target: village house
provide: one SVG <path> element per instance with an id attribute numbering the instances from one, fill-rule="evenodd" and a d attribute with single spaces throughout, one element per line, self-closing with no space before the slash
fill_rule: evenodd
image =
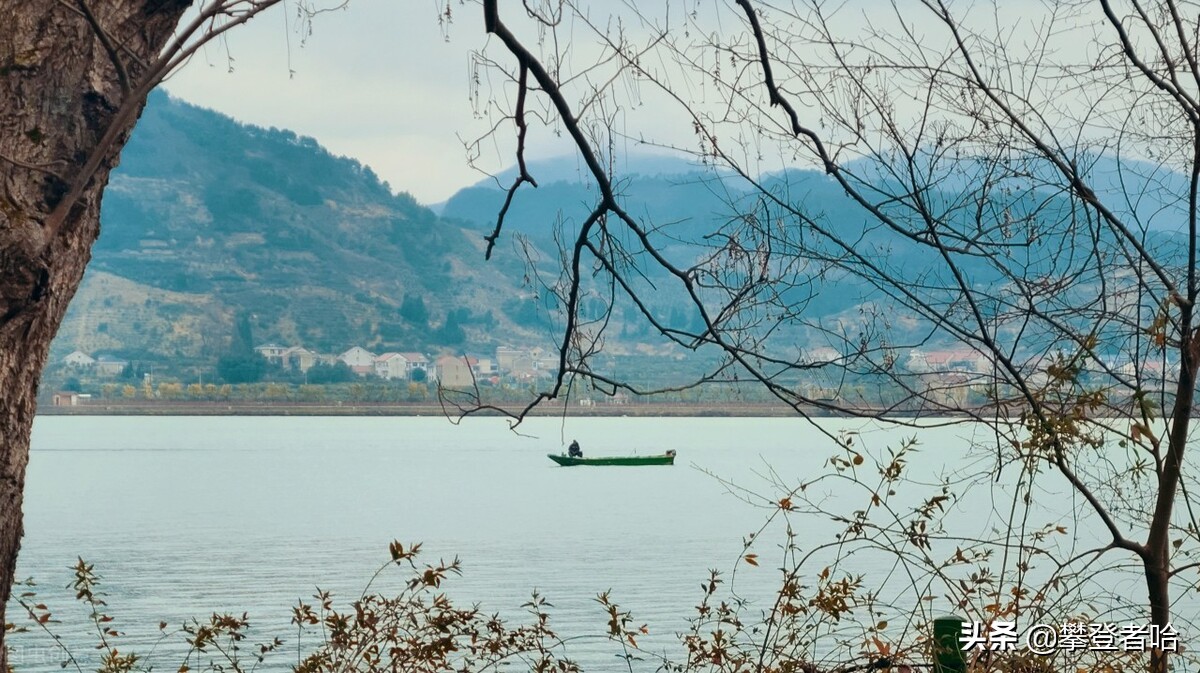
<path id="1" fill-rule="evenodd" d="M 543 351 L 539 348 L 529 349 L 521 349 L 508 346 L 501 346 L 496 348 L 496 371 L 505 375 L 522 380 L 532 379 L 538 376 L 539 359 Z"/>
<path id="2" fill-rule="evenodd" d="M 404 363 L 406 373 L 405 377 L 412 380 L 414 371 L 420 370 L 427 380 L 436 378 L 436 375 L 431 376 L 429 360 L 423 354 L 412 352 L 404 352 L 398 354 Z"/>
<path id="3" fill-rule="evenodd" d="M 288 351 L 288 347 L 273 343 L 266 343 L 253 348 L 257 353 L 272 363 L 282 364 L 285 353 Z"/>
<path id="4" fill-rule="evenodd" d="M 408 377 L 407 360 L 397 352 L 389 352 L 377 356 L 375 360 L 375 374 L 380 377 L 388 380 L 395 379 L 404 379 Z"/>
<path id="5" fill-rule="evenodd" d="M 97 375 L 102 376 L 116 376 L 121 374 L 129 364 L 128 361 L 108 355 L 101 355 L 97 357 L 93 366 Z"/>
<path id="6" fill-rule="evenodd" d="M 314 366 L 319 360 L 319 356 L 314 352 L 300 346 L 294 346 L 286 349 L 280 358 L 283 366 L 303 372 L 306 372 Z"/>
<path id="7" fill-rule="evenodd" d="M 528 352 L 524 350 L 518 349 L 508 346 L 501 346 L 496 348 L 496 361 L 498 369 L 502 372 L 508 372 L 512 370 L 514 360 L 521 357 L 528 357 Z"/>
<path id="8" fill-rule="evenodd" d="M 376 355 L 361 347 L 355 346 L 339 355 L 338 359 L 350 367 L 351 370 L 360 376 L 366 376 L 375 373 L 375 365 Z"/>
<path id="9" fill-rule="evenodd" d="M 91 398 L 91 395 L 68 391 L 55 392 L 52 396 L 52 406 L 77 406 L 81 403 Z"/>
<path id="10" fill-rule="evenodd" d="M 92 367 L 95 363 L 95 359 L 88 355 L 80 351 L 76 350 L 64 357 L 62 363 L 68 366 L 83 368 Z"/>
<path id="11" fill-rule="evenodd" d="M 558 369 L 559 361 L 558 354 L 539 347 L 524 349 L 507 346 L 501 346 L 496 349 L 495 364 L 487 360 L 487 372 L 477 369 L 476 374 L 488 376 L 500 373 L 521 380 L 527 380 L 552 375 Z"/>
<path id="12" fill-rule="evenodd" d="M 529 380 L 537 377 L 537 371 L 534 358 L 527 353 L 529 352 L 523 352 L 523 354 L 512 358 L 509 362 L 508 367 L 502 367 L 502 369 L 507 375 L 520 380 Z"/>
<path id="13" fill-rule="evenodd" d="M 962 408 L 970 403 L 972 393 L 983 393 L 992 373 L 992 363 L 983 353 L 970 348 L 924 351 L 912 349 L 906 364 L 910 371 L 917 373 L 922 384 L 921 397 L 926 402 L 940 408 Z"/>
<path id="14" fill-rule="evenodd" d="M 453 356 L 444 356 L 437 359 L 436 364 L 436 376 L 441 385 L 450 388 L 472 388 L 476 382 L 476 368 L 478 364 L 478 359 L 473 357 Z"/>
<path id="15" fill-rule="evenodd" d="M 558 356 L 540 355 L 532 359 L 533 370 L 541 375 L 552 376 L 557 372 L 560 362 Z"/>
<path id="16" fill-rule="evenodd" d="M 979 352 L 971 349 L 938 350 L 925 352 L 914 348 L 909 353 L 907 365 L 911 371 L 919 373 L 985 373 L 991 371 L 991 363 L 986 356 Z"/>

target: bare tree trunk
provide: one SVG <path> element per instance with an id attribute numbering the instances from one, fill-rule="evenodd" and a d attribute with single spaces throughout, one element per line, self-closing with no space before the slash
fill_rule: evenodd
<path id="1" fill-rule="evenodd" d="M 30 279 L 13 280 L 5 272 L 0 294 L 9 304 L 8 311 L 17 311 L 0 326 L 0 467 L 0 616 L 4 616 L 4 608 L 10 596 L 22 531 L 22 502 L 32 420 L 35 412 L 38 381 L 47 356 L 49 345 L 62 319 L 67 303 L 77 287 L 87 260 L 89 246 L 82 246 L 76 250 L 59 253 L 53 263 Z M 99 192 L 97 188 L 76 218 L 79 231 L 96 233 L 98 221 Z M 12 297 L 22 292 L 30 293 L 14 302 Z M 0 649 L 0 668 L 3 664 L 4 652 Z"/>
<path id="2" fill-rule="evenodd" d="M 22 533 L 22 503 L 31 429 L 39 380 L 53 338 L 82 277 L 99 230 L 100 196 L 146 98 L 137 83 L 154 76 L 150 69 L 191 0 L 112 0 L 90 4 L 85 0 L 0 0 L 0 16 L 5 17 L 0 33 L 0 187 L 0 617 L 10 596 Z M 5 652 L 0 646 L 0 671 L 6 670 Z"/>
<path id="3" fill-rule="evenodd" d="M 1181 322 L 1185 337 L 1180 349 L 1179 379 L 1174 407 L 1171 413 L 1170 433 L 1167 439 L 1167 450 L 1158 469 L 1158 493 L 1144 550 L 1143 559 L 1151 616 L 1151 623 L 1161 628 L 1169 624 L 1171 619 L 1170 581 L 1171 575 L 1171 559 L 1170 530 L 1176 497 L 1181 477 L 1184 451 L 1188 442 L 1197 374 L 1197 365 L 1200 359 L 1200 334 L 1194 334 L 1191 327 L 1193 311 L 1190 306 L 1182 309 Z M 1168 669 L 1166 654 L 1160 648 L 1152 653 L 1151 671 L 1165 673 Z"/>
<path id="4" fill-rule="evenodd" d="M 1165 557 L 1159 556 L 1156 550 L 1148 550 L 1143 559 L 1148 595 L 1151 611 L 1151 623 L 1160 627 L 1170 623 L 1169 571 Z M 1168 671 L 1167 658 L 1161 649 L 1157 649 L 1151 652 L 1150 672 L 1155 673 L 1164 673 Z"/>

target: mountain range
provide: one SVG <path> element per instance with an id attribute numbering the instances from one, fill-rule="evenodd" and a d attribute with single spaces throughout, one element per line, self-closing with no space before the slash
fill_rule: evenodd
<path id="1" fill-rule="evenodd" d="M 557 278 L 560 240 L 569 240 L 597 198 L 578 161 L 559 158 L 529 164 L 540 187 L 524 186 L 514 199 L 496 255 L 484 263 L 484 248 L 513 171 L 462 189 L 434 211 L 388 185 L 357 160 L 331 155 L 317 141 L 280 129 L 249 126 L 158 92 L 152 95 L 106 191 L 94 258 L 53 347 L 57 358 L 73 350 L 202 366 L 229 350 L 237 324 L 250 324 L 256 342 L 272 341 L 335 353 L 356 345 L 375 350 L 484 353 L 499 344 L 551 345 L 555 337 L 545 287 Z M 634 157 L 621 167 L 621 200 L 631 215 L 655 226 L 649 234 L 669 259 L 685 269 L 714 246 L 712 234 L 754 211 L 775 218 L 746 180 L 677 158 L 651 155 Z M 817 171 L 791 170 L 761 178 L 764 188 L 802 202 L 809 213 L 847 231 L 860 231 L 860 250 L 925 283 L 934 252 L 908 245 L 895 233 L 875 225 L 831 178 Z M 1140 196 L 1125 209 L 1146 219 L 1155 237 L 1166 240 L 1183 222 L 1169 196 L 1179 193 L 1180 175 L 1155 166 L 1100 157 L 1090 167 L 1098 191 Z M 824 271 L 818 284 L 795 291 L 808 317 L 850 322 L 879 296 L 866 282 Z M 647 306 L 677 327 L 687 323 L 677 291 L 662 283 L 662 271 L 648 268 L 645 280 Z M 613 353 L 651 350 L 648 326 L 623 320 L 620 306 L 606 348 Z M 1023 209 L 1037 216 L 1062 214 L 1066 201 L 1035 191 L 1010 203 L 1018 220 Z M 1034 276 L 1053 271 L 1054 255 L 1031 246 L 1014 250 L 1011 262 Z M 971 173 L 969 161 L 960 175 L 942 178 L 930 198 L 955 199 Z M 995 272 L 968 255 L 959 259 L 976 283 L 994 282 Z M 784 337 L 802 345 L 815 337 L 799 325 Z M 928 326 L 909 321 L 908 334 L 917 336 Z M 872 176 L 873 166 L 858 164 L 856 173 Z M 1034 166 L 1034 179 L 1049 167 Z M 517 247 L 532 251 L 532 263 Z"/>
<path id="2" fill-rule="evenodd" d="M 57 355 L 77 349 L 135 358 L 207 362 L 229 348 L 238 316 L 249 315 L 255 340 L 300 344 L 321 352 L 339 352 L 355 345 L 381 350 L 429 350 L 461 348 L 461 343 L 440 344 L 447 321 L 460 325 L 465 341 L 484 347 L 503 342 L 540 340 L 536 319 L 521 325 L 510 317 L 530 291 L 520 286 L 524 268 L 515 255 L 500 255 L 483 264 L 484 241 L 477 231 L 440 217 L 405 193 L 396 194 L 369 169 L 352 159 L 334 156 L 313 140 L 284 130 L 253 127 L 157 92 L 152 95 L 106 191 L 93 260 L 53 347 Z M 415 319 L 400 313 L 406 297 L 426 307 Z"/>

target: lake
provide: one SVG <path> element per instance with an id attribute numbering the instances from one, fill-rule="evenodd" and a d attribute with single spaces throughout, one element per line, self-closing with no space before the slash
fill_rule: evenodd
<path id="1" fill-rule="evenodd" d="M 319 587 L 334 591 L 346 606 L 386 558 L 389 541 L 424 542 L 424 560 L 461 557 L 465 574 L 447 586 L 452 597 L 515 617 L 534 588 L 552 602 L 551 623 L 571 640 L 566 652 L 589 670 L 626 670 L 618 646 L 604 639 L 606 618 L 593 597 L 606 590 L 651 631 L 643 645 L 679 657 L 675 633 L 686 628 L 710 569 L 729 570 L 740 555 L 743 537 L 759 529 L 771 509 L 747 503 L 723 479 L 773 497 L 767 473 L 792 486 L 820 472 L 837 447 L 802 418 L 532 418 L 513 432 L 502 418 L 470 418 L 456 426 L 443 418 L 243 417 L 46 417 L 35 422 L 26 493 L 26 533 L 18 573 L 39 580 L 38 596 L 64 621 L 55 628 L 77 644 L 84 614 L 64 588 L 77 555 L 95 564 L 103 578 L 110 612 L 135 649 L 146 651 L 160 619 L 173 625 L 217 611 L 250 612 L 253 641 L 294 637 L 290 608 Z M 921 430 L 913 465 L 932 482 L 946 469 L 971 469 L 961 457 L 970 442 L 988 437 L 984 429 L 965 425 Z M 559 468 L 544 455 L 563 451 L 576 438 L 587 455 L 680 452 L 675 467 Z M 740 566 L 735 587 L 761 610 L 776 585 L 778 561 L 765 562 L 783 538 L 778 527 L 760 537 L 761 567 Z M 844 419 L 825 419 L 825 429 L 859 431 L 858 446 L 879 454 L 914 432 Z M 20 670 L 58 670 L 59 656 L 43 636 L 16 635 L 13 662 Z M 794 519 L 802 547 L 811 540 L 827 541 L 837 527 L 826 519 Z M 993 510 L 959 502 L 956 514 L 962 521 L 987 522 Z M 155 655 L 156 668 L 173 671 L 179 664 L 168 647 Z M 290 652 L 268 660 L 267 669 L 284 669 L 296 661 L 293 643 Z M 819 485 L 829 503 L 849 496 L 837 486 Z M 380 588 L 395 587 L 404 576 L 393 572 Z M 863 571 L 889 571 L 865 559 Z M 1046 511 L 1062 508 L 1050 493 Z M 1135 582 L 1127 587 L 1134 599 L 1142 596 Z M 634 670 L 653 670 L 652 662 L 642 661 Z M 10 621 L 21 616 L 10 606 Z"/>

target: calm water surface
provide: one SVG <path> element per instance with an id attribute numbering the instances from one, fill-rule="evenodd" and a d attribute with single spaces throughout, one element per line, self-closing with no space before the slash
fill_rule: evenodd
<path id="1" fill-rule="evenodd" d="M 442 418 L 39 417 L 36 421 L 26 494 L 26 532 L 19 573 L 40 580 L 39 599 L 51 604 L 69 638 L 83 615 L 63 588 L 77 555 L 95 563 L 105 580 L 112 612 L 136 644 L 162 620 L 173 624 L 214 611 L 249 611 L 257 639 L 291 635 L 290 607 L 318 586 L 354 597 L 385 558 L 389 540 L 424 541 L 426 559 L 462 557 L 465 575 L 451 584 L 451 595 L 490 610 L 519 615 L 519 606 L 535 588 L 553 602 L 552 621 L 563 634 L 603 634 L 606 619 L 592 598 L 605 589 L 653 630 L 649 643 L 678 655 L 673 634 L 685 627 L 709 568 L 729 569 L 740 553 L 742 537 L 758 529 L 768 512 L 736 498 L 714 474 L 768 494 L 767 464 L 787 483 L 797 483 L 820 471 L 836 447 L 802 419 L 530 419 L 515 435 L 501 419 L 470 419 L 457 426 Z M 544 454 L 559 451 L 574 437 L 589 455 L 680 452 L 674 468 L 558 468 Z M 959 427 L 921 431 L 923 469 L 934 481 L 947 456 L 960 455 L 975 429 Z M 571 642 L 568 653 L 592 670 L 624 670 L 614 645 L 596 637 Z M 58 659 L 37 636 L 18 638 L 16 662 L 23 670 L 57 669 Z M 913 432 L 883 429 L 856 421 L 827 421 L 826 428 L 863 431 L 860 442 L 879 452 Z M 738 581 L 748 596 L 767 596 L 776 574 L 766 568 L 739 570 Z M 799 532 L 814 539 L 833 531 L 830 523 L 813 519 Z M 164 671 L 179 666 L 167 653 L 156 662 Z M 273 668 L 291 665 L 295 655 L 276 657 Z M 963 516 L 988 518 L 985 510 L 963 511 Z"/>

